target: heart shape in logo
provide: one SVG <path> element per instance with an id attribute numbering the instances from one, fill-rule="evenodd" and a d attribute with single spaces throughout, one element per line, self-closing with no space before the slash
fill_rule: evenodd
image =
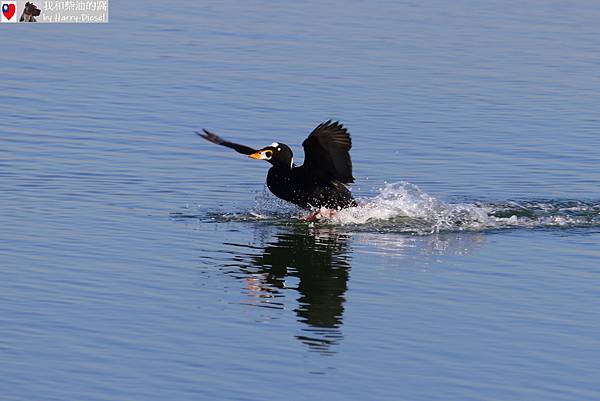
<path id="1" fill-rule="evenodd" d="M 15 4 L 8 4 L 4 3 L 2 7 L 2 12 L 6 19 L 10 20 L 14 15 L 16 11 L 16 9 Z"/>

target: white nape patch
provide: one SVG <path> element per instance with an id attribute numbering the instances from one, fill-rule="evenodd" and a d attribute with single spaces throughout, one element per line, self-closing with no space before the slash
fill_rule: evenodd
<path id="1" fill-rule="evenodd" d="M 293 168 L 294 166 L 293 156 L 291 159 L 290 168 Z"/>
<path id="2" fill-rule="evenodd" d="M 279 147 L 279 144 L 276 142 L 274 142 L 269 146 L 275 148 Z"/>

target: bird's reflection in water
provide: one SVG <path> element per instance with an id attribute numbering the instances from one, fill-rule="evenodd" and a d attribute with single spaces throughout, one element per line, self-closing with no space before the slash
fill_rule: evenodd
<path id="1" fill-rule="evenodd" d="M 345 294 L 349 275 L 350 261 L 348 246 L 349 234 L 338 232 L 332 228 L 313 228 L 303 225 L 290 227 L 281 227 L 277 233 L 261 247 L 262 253 L 246 255 L 248 264 L 239 270 L 244 273 L 241 277 L 246 281 L 245 287 L 250 301 L 260 306 L 282 308 L 284 303 L 276 301 L 289 289 L 296 290 L 299 295 L 295 309 L 299 321 L 306 325 L 296 338 L 309 346 L 313 350 L 324 354 L 331 353 L 331 347 L 339 342 L 342 338 L 341 328 L 344 309 Z"/>
<path id="2" fill-rule="evenodd" d="M 441 255 L 467 256 L 485 241 L 483 233 L 450 233 L 427 236 L 415 236 L 391 233 L 361 232 L 348 232 L 332 226 L 310 227 L 304 224 L 283 226 L 264 225 L 258 224 L 251 244 L 225 243 L 229 253 L 226 273 L 243 281 L 245 303 L 266 308 L 293 309 L 299 321 L 303 323 L 302 332 L 294 337 L 323 355 L 336 353 L 334 346 L 341 341 L 345 298 L 348 285 L 352 251 L 364 254 L 372 254 L 382 259 L 386 268 L 405 266 L 403 260 L 419 259 L 421 266 Z M 290 308 L 291 292 L 295 295 Z"/>

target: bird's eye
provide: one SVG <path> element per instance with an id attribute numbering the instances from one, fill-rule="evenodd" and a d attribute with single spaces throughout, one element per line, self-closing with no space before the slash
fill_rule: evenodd
<path id="1" fill-rule="evenodd" d="M 273 153 L 271 150 L 267 150 L 266 152 L 265 150 L 265 155 L 267 158 L 271 158 Z"/>

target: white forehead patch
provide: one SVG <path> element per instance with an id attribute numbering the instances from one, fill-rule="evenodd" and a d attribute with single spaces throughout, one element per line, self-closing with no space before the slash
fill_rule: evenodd
<path id="1" fill-rule="evenodd" d="M 269 146 L 275 148 L 279 147 L 279 144 L 276 142 L 274 142 Z"/>

